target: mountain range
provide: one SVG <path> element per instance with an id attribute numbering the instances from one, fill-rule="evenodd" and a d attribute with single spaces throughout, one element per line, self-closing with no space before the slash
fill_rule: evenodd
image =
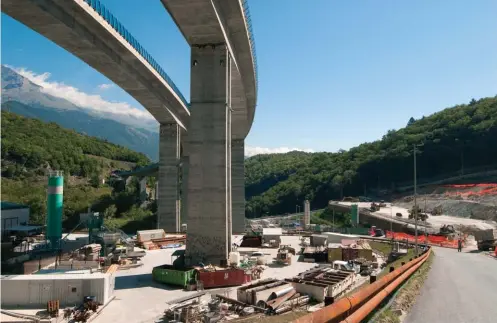
<path id="1" fill-rule="evenodd" d="M 112 143 L 120 145 L 145 154 L 152 160 L 157 161 L 158 157 L 159 138 L 158 127 L 151 122 L 134 122 L 133 118 L 114 114 L 90 110 L 76 105 L 65 99 L 54 96 L 44 92 L 42 87 L 32 82 L 7 66 L 1 66 L 2 110 L 6 110 L 26 117 L 39 119 L 48 122 L 54 122 L 66 128 L 73 129 L 78 132 L 92 136 L 99 137 Z"/>

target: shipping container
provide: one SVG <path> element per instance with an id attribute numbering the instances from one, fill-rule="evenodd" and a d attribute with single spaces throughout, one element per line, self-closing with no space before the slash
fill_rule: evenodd
<path id="1" fill-rule="evenodd" d="M 373 260 L 373 256 L 372 249 L 358 249 L 358 258 L 363 258 L 367 260 L 371 261 Z"/>
<path id="2" fill-rule="evenodd" d="M 310 241 L 311 246 L 326 246 L 327 242 L 327 235 L 317 235 L 315 234 L 311 236 Z"/>
<path id="3" fill-rule="evenodd" d="M 232 286 L 237 286 L 242 285 L 251 281 L 250 275 L 246 274 L 244 270 L 238 269 L 225 269 L 227 270 L 207 271 L 198 271 L 197 280 L 202 281 L 204 288 L 212 288 Z"/>
<path id="4" fill-rule="evenodd" d="M 336 247 L 332 248 L 328 248 L 328 262 L 331 263 L 336 260 L 342 260 L 342 248 L 340 247 Z"/>
<path id="5" fill-rule="evenodd" d="M 153 268 L 152 275 L 153 279 L 158 282 L 173 285 L 184 287 L 191 281 L 194 281 L 195 277 L 195 268 L 186 268 L 184 269 L 176 268 L 171 265 L 162 265 Z"/>

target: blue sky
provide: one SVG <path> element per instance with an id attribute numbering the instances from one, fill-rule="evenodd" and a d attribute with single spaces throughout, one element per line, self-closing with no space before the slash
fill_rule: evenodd
<path id="1" fill-rule="evenodd" d="M 249 0 L 256 42 L 259 67 L 259 95 L 255 121 L 246 145 L 262 148 L 294 147 L 319 151 L 333 151 L 350 148 L 363 142 L 378 139 L 389 130 L 403 127 L 411 116 L 417 118 L 460 103 L 468 103 L 470 99 L 497 95 L 497 0 L 466 1 L 462 0 L 371 1 L 297 0 Z M 97 94 L 107 101 L 126 102 L 135 107 L 144 109 L 127 94 L 115 86 L 105 90 L 99 89 L 99 85 L 113 83 L 63 49 L 8 17 L 2 14 L 2 63 L 29 70 L 37 74 L 50 73 L 49 81 L 63 83 L 89 94 Z M 133 0 L 107 0 L 102 1 L 155 58 L 188 98 L 189 94 L 189 48 L 179 31 L 158 0 L 137 1 Z"/>

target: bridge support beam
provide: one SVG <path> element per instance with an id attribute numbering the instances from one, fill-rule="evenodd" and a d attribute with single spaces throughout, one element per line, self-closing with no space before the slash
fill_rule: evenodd
<path id="1" fill-rule="evenodd" d="M 177 124 L 160 124 L 160 131 L 159 155 L 158 198 L 158 217 L 157 221 L 159 229 L 163 229 L 167 232 L 180 232 L 180 209 L 179 180 L 180 144 L 180 126 Z"/>
<path id="2" fill-rule="evenodd" d="M 245 189 L 244 166 L 244 139 L 239 140 L 233 140 L 231 154 L 232 152 L 232 214 L 233 218 L 232 223 L 232 229 L 234 233 L 243 233 L 245 230 Z"/>
<path id="3" fill-rule="evenodd" d="M 188 219 L 188 230 L 186 246 L 186 265 L 192 265 L 200 262 L 216 264 L 227 260 L 230 251 L 231 241 L 231 112 L 230 100 L 231 96 L 231 62 L 227 48 L 223 43 L 218 45 L 192 46 L 191 53 L 191 115 L 188 133 L 189 159 L 187 215 Z"/>

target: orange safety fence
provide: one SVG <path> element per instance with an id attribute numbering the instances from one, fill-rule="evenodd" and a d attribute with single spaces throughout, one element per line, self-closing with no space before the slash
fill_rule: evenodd
<path id="1" fill-rule="evenodd" d="M 457 239 L 452 239 L 452 240 L 445 236 L 427 235 L 421 234 L 418 235 L 418 242 L 423 244 L 427 244 L 437 246 L 452 248 L 458 248 L 458 243 Z M 386 231 L 386 238 L 392 238 L 395 240 L 402 240 L 414 243 L 416 240 L 415 236 L 406 233 L 400 232 L 396 232 Z M 464 235 L 463 240 L 463 246 L 464 246 L 467 235 Z"/>

